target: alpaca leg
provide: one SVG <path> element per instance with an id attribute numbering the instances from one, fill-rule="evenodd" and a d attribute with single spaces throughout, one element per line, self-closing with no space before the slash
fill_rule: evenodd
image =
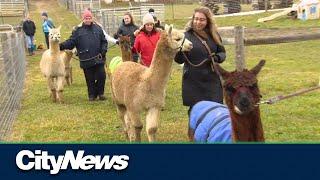
<path id="1" fill-rule="evenodd" d="M 74 83 L 73 82 L 72 70 L 72 66 L 71 68 L 70 66 L 69 73 L 70 84 Z"/>
<path id="2" fill-rule="evenodd" d="M 48 87 L 51 92 L 51 94 L 53 102 L 56 102 L 57 100 L 56 92 L 56 88 L 54 83 L 54 79 L 49 77 L 50 78 L 47 78 Z"/>
<path id="3" fill-rule="evenodd" d="M 129 135 L 130 141 L 140 142 L 141 140 L 141 131 L 143 127 L 143 125 L 140 119 L 140 113 L 132 111 L 127 111 L 126 115 L 129 117 L 127 117 L 130 121 L 130 126 L 128 130 L 129 130 Z"/>
<path id="4" fill-rule="evenodd" d="M 154 142 L 156 138 L 156 134 L 159 124 L 160 108 L 154 108 L 156 107 L 149 109 L 147 113 L 146 120 L 146 129 L 148 137 L 149 142 Z"/>
<path id="5" fill-rule="evenodd" d="M 60 76 L 58 77 L 57 78 L 57 97 L 59 102 L 62 103 L 63 103 L 63 90 L 64 80 L 64 76 Z"/>
<path id="6" fill-rule="evenodd" d="M 66 69 L 66 73 L 65 80 L 67 85 L 70 86 L 71 85 L 70 74 L 70 69 Z"/>
<path id="7" fill-rule="evenodd" d="M 69 87 L 71 83 L 70 82 L 70 77 L 68 76 L 67 77 L 66 75 L 65 80 L 66 83 Z"/>
<path id="8" fill-rule="evenodd" d="M 128 131 L 128 130 L 125 119 L 126 110 L 125 106 L 121 105 L 117 105 L 117 109 L 118 115 L 121 120 L 123 124 L 123 128 L 126 139 L 129 140 Z"/>

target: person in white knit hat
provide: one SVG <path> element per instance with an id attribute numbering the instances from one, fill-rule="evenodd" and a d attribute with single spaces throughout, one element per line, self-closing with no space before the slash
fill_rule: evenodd
<path id="1" fill-rule="evenodd" d="M 152 59 L 157 43 L 160 38 L 160 31 L 155 28 L 155 25 L 153 17 L 150 13 L 147 13 L 143 18 L 143 25 L 140 29 L 135 32 L 136 37 L 134 45 L 132 49 L 133 53 L 139 53 L 141 58 L 140 63 L 148 67 L 149 67 L 152 61 Z"/>

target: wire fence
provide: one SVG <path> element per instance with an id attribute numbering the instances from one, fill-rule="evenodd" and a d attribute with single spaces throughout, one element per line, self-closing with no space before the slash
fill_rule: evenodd
<path id="1" fill-rule="evenodd" d="M 58 0 L 60 4 L 70 11 L 71 11 L 79 17 L 81 17 L 82 12 L 87 8 L 89 8 L 94 11 L 97 10 L 99 10 L 101 7 L 101 1 L 99 0 Z"/>
<path id="2" fill-rule="evenodd" d="M 0 140 L 2 140 L 7 136 L 10 131 L 14 121 L 19 111 L 22 95 L 25 78 L 26 67 L 25 50 L 25 41 L 23 33 L 19 32 L 0 32 Z"/>
<path id="3" fill-rule="evenodd" d="M 102 9 L 98 12 L 96 17 L 97 17 L 100 22 L 103 26 L 104 30 L 109 34 L 114 34 L 117 30 L 122 22 L 124 13 L 126 12 L 130 12 L 134 19 L 137 25 L 141 25 L 143 16 L 147 13 L 150 8 L 153 8 L 157 17 L 159 20 L 163 20 L 164 18 L 165 7 L 164 4 L 142 4 L 139 6 L 123 8 L 103 9 Z"/>

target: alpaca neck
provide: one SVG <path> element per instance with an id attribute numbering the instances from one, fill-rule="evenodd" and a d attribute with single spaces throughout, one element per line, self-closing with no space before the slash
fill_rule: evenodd
<path id="1" fill-rule="evenodd" d="M 60 54 L 60 51 L 59 42 L 54 42 L 50 41 L 50 47 L 49 47 L 51 54 Z"/>
<path id="2" fill-rule="evenodd" d="M 150 80 L 155 83 L 157 84 L 157 88 L 162 89 L 164 89 L 169 77 L 173 60 L 175 55 L 175 51 L 170 48 L 167 41 L 167 36 L 164 35 L 166 34 L 162 34 L 160 39 L 157 44 L 149 70 L 150 70 L 151 74 Z"/>
<path id="3" fill-rule="evenodd" d="M 233 141 L 236 142 L 246 142 L 250 141 L 263 142 L 264 140 L 264 136 L 263 129 L 260 117 L 260 112 L 259 108 L 257 108 L 248 114 L 244 115 L 240 115 L 234 112 L 230 112 L 232 124 L 232 131 Z"/>
<path id="4" fill-rule="evenodd" d="M 133 57 L 132 59 L 132 54 L 130 50 L 126 50 L 124 46 L 123 48 L 121 45 L 121 49 L 122 59 L 124 61 L 132 61 Z"/>

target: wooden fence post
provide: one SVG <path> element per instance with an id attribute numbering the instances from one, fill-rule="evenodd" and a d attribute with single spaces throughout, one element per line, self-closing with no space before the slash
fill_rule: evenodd
<path id="1" fill-rule="evenodd" d="M 235 56 L 236 54 L 235 60 L 236 70 L 239 71 L 243 71 L 243 68 L 244 70 L 246 66 L 244 54 L 244 30 L 243 26 L 236 26 L 234 30 L 235 36 Z"/>
<path id="2" fill-rule="evenodd" d="M 269 11 L 268 10 L 268 0 L 264 0 L 265 4 L 265 12 Z"/>

